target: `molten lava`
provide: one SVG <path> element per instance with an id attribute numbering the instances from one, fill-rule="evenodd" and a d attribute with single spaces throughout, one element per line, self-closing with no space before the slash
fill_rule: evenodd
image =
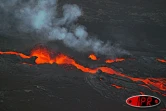
<path id="1" fill-rule="evenodd" d="M 78 63 L 73 59 L 63 54 L 59 54 L 54 57 L 51 57 L 51 52 L 49 51 L 45 48 L 37 48 L 32 50 L 30 55 L 28 56 L 24 54 L 17 52 L 11 52 L 13 51 L 5 52 L 0 52 L 0 54 L 18 55 L 19 56 L 23 58 L 30 58 L 34 56 L 36 56 L 37 57 L 35 61 L 36 64 L 43 64 L 48 63 L 46 64 L 51 64 L 55 63 L 61 65 L 70 65 L 74 66 L 78 69 L 84 72 L 90 73 L 91 74 L 95 74 L 99 69 L 103 72 L 111 75 L 115 75 L 130 79 L 131 80 L 134 82 L 141 82 L 144 84 L 141 86 L 146 86 L 148 88 L 150 86 L 152 86 L 158 89 L 157 91 L 155 90 L 151 90 L 153 91 L 161 94 L 164 96 L 166 96 L 166 94 L 164 93 L 163 95 L 163 91 L 165 92 L 166 90 L 166 78 L 138 78 L 130 76 L 127 75 L 120 72 L 114 70 L 114 69 L 104 66 L 106 67 L 98 67 L 93 69 L 91 68 L 85 67 L 82 65 Z M 122 61 L 125 59 L 118 59 L 114 61 Z M 119 88 L 121 87 L 119 86 L 120 87 L 113 85 L 114 87 Z M 92 58 L 94 57 L 92 56 L 91 56 Z"/>
<path id="2" fill-rule="evenodd" d="M 112 60 L 113 59 L 108 59 L 104 62 L 108 63 L 119 62 L 126 60 L 123 58 L 119 58 Z"/>
<path id="3" fill-rule="evenodd" d="M 98 60 L 96 56 L 94 54 L 90 54 L 88 58 L 90 58 L 90 59 L 95 61 Z"/>
<path id="4" fill-rule="evenodd" d="M 164 63 L 166 63 L 166 60 L 162 59 L 157 59 L 157 61 Z"/>
<path id="5" fill-rule="evenodd" d="M 112 84 L 110 85 L 118 89 L 122 89 L 124 87 L 120 86 L 114 84 Z"/>
<path id="6" fill-rule="evenodd" d="M 1 56 L 2 54 L 6 55 L 4 54 L 9 55 L 16 55 L 20 56 L 20 57 L 25 59 L 26 58 L 31 58 L 31 56 L 28 56 L 21 53 L 10 51 L 6 52 L 0 52 Z"/>
<path id="7" fill-rule="evenodd" d="M 44 63 L 53 64 L 54 62 L 54 60 L 49 56 L 51 55 L 49 51 L 45 48 L 36 48 L 32 50 L 30 56 L 30 57 L 35 56 L 38 58 L 35 60 L 36 65 L 37 64 L 46 64 Z"/>

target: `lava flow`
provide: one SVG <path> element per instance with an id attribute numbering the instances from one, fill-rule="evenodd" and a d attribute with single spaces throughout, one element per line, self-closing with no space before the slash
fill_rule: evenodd
<path id="1" fill-rule="evenodd" d="M 109 63 L 118 62 L 126 60 L 123 58 L 117 58 L 113 60 L 112 59 L 108 59 L 104 62 Z"/>
<path id="2" fill-rule="evenodd" d="M 166 63 L 166 60 L 162 59 L 157 59 L 157 61 L 164 63 Z"/>
<path id="3" fill-rule="evenodd" d="M 110 85 L 118 89 L 123 89 L 121 88 L 125 89 L 121 86 L 115 85 L 116 84 L 112 84 Z"/>
<path id="4" fill-rule="evenodd" d="M 84 72 L 90 73 L 91 74 L 95 74 L 99 69 L 103 72 L 111 75 L 115 75 L 130 79 L 131 80 L 134 82 L 142 82 L 143 86 L 151 87 L 152 86 L 158 89 L 158 91 L 150 90 L 159 93 L 164 96 L 166 96 L 166 94 L 162 92 L 166 92 L 166 78 L 138 78 L 126 75 L 127 74 L 123 74 L 120 72 L 118 72 L 111 68 L 104 66 L 106 67 L 98 67 L 93 69 L 91 68 L 85 67 L 76 62 L 75 60 L 63 54 L 59 54 L 54 57 L 51 57 L 51 52 L 49 51 L 45 48 L 37 48 L 32 50 L 30 55 L 28 56 L 24 54 L 17 52 L 11 52 L 13 51 L 5 52 L 0 52 L 0 54 L 18 55 L 19 56 L 22 58 L 30 58 L 34 56 L 36 56 L 37 57 L 35 61 L 36 64 L 43 64 L 48 63 L 46 64 L 51 64 L 55 63 L 61 65 L 72 65 L 76 67 L 78 69 Z M 115 85 L 114 86 L 115 88 Z"/>
<path id="5" fill-rule="evenodd" d="M 16 55 L 20 56 L 20 57 L 25 59 L 26 58 L 31 58 L 31 56 L 28 56 L 22 53 L 21 53 L 10 51 L 6 52 L 0 52 L 1 56 L 2 54 L 7 55 Z"/>
<path id="6" fill-rule="evenodd" d="M 96 56 L 94 54 L 90 54 L 88 58 L 90 58 L 90 59 L 95 61 L 98 60 Z"/>

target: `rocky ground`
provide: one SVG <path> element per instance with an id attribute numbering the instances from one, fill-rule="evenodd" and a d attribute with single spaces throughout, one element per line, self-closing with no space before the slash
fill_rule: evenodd
<path id="1" fill-rule="evenodd" d="M 33 60 L 30 61 L 33 65 L 21 64 L 24 60 L 17 56 L 13 55 L 0 55 L 0 111 L 56 111 L 54 110 L 62 111 L 108 111 L 112 110 L 121 111 L 140 111 L 140 109 L 130 107 L 125 103 L 125 99 L 130 96 L 139 94 L 141 92 L 159 97 L 162 101 L 160 105 L 154 108 L 144 109 L 144 111 L 158 111 L 162 108 L 166 107 L 166 97 L 156 92 L 151 91 L 147 88 L 137 85 L 140 83 L 135 83 L 127 79 L 114 75 L 109 75 L 102 73 L 99 75 L 93 75 L 82 72 L 75 68 L 71 69 L 67 69 L 62 66 L 46 64 L 42 65 L 36 65 Z M 129 0 L 125 1 L 119 0 L 90 0 L 86 1 L 68 0 L 59 0 L 59 6 L 67 3 L 79 5 L 83 10 L 84 14 L 79 20 L 78 23 L 86 26 L 89 33 L 105 41 L 109 40 L 120 45 L 123 48 L 131 53 L 134 60 L 128 60 L 121 62 L 110 64 L 94 61 L 87 59 L 87 55 L 77 53 L 61 45 L 53 43 L 45 43 L 48 47 L 65 53 L 71 56 L 84 66 L 95 67 L 102 65 L 110 67 L 117 71 L 133 77 L 141 77 L 145 78 L 149 77 L 160 78 L 165 78 L 166 64 L 156 61 L 156 58 L 162 58 L 166 57 L 165 37 L 166 33 L 166 19 L 165 0 L 145 0 L 147 1 L 139 0 Z M 18 51 L 28 55 L 30 50 L 37 44 L 41 42 L 35 39 L 29 34 L 13 32 L 7 33 L 1 31 L 0 48 L 1 51 Z M 116 84 L 124 87 L 121 89 L 117 89 L 109 84 Z M 104 78 L 102 81 L 97 76 Z M 25 38 L 20 39 L 23 35 Z"/>

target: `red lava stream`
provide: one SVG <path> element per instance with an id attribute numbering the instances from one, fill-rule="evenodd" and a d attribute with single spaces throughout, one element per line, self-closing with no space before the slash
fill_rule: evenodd
<path id="1" fill-rule="evenodd" d="M 166 96 L 166 94 L 164 93 L 162 93 L 166 91 L 166 78 L 138 78 L 130 76 L 127 75 L 116 71 L 111 68 L 107 67 L 98 67 L 93 69 L 91 68 L 85 67 L 76 62 L 75 60 L 63 54 L 59 54 L 56 56 L 52 58 L 50 55 L 51 55 L 51 51 L 50 53 L 46 48 L 39 48 L 37 49 L 33 49 L 28 57 L 27 55 L 26 55 L 22 53 L 10 51 L 8 52 L 0 52 L 0 54 L 17 55 L 21 57 L 22 58 L 32 58 L 30 57 L 36 56 L 37 57 L 35 61 L 36 64 L 43 64 L 48 63 L 46 64 L 51 64 L 55 63 L 60 65 L 64 64 L 68 65 L 72 65 L 76 67 L 78 69 L 84 72 L 90 73 L 91 74 L 95 74 L 99 69 L 103 72 L 111 75 L 115 75 L 114 74 L 122 77 L 127 78 L 133 81 L 133 82 L 137 82 L 141 81 L 147 87 L 152 86 L 157 88 L 159 90 L 157 91 L 149 89 L 152 91 L 159 93 L 164 96 Z"/>
<path id="2" fill-rule="evenodd" d="M 112 84 L 110 85 L 118 89 L 122 89 L 124 87 L 120 86 L 114 84 Z"/>
<path id="3" fill-rule="evenodd" d="M 157 59 L 157 61 L 164 63 L 166 63 L 166 60 L 162 59 Z"/>
<path id="4" fill-rule="evenodd" d="M 117 58 L 114 60 L 109 59 L 104 62 L 108 63 L 119 62 L 126 60 L 123 58 Z"/>

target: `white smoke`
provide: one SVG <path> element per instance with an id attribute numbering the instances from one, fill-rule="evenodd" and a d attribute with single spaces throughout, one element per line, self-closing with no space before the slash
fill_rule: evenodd
<path id="1" fill-rule="evenodd" d="M 62 17 L 59 17 L 59 15 L 57 12 L 57 0 L 39 0 L 35 1 L 31 0 L 29 2 L 23 3 L 14 11 L 15 13 L 15 17 L 20 20 L 20 29 L 24 31 L 30 31 L 35 30 L 39 33 L 44 33 L 42 34 L 47 35 L 47 39 L 50 40 L 61 40 L 67 46 L 81 52 L 85 52 L 89 51 L 93 52 L 97 54 L 108 55 L 114 57 L 118 55 L 130 54 L 128 52 L 116 46 L 112 46 L 109 42 L 105 43 L 102 41 L 94 37 L 89 36 L 87 31 L 85 27 L 81 25 L 74 25 L 77 20 L 82 14 L 82 10 L 76 5 L 67 4 L 62 7 L 62 11 L 63 11 Z M 20 0 L 10 0 L 12 4 L 12 5 L 8 2 L 4 3 L 1 7 L 10 6 L 16 5 L 19 1 Z"/>

